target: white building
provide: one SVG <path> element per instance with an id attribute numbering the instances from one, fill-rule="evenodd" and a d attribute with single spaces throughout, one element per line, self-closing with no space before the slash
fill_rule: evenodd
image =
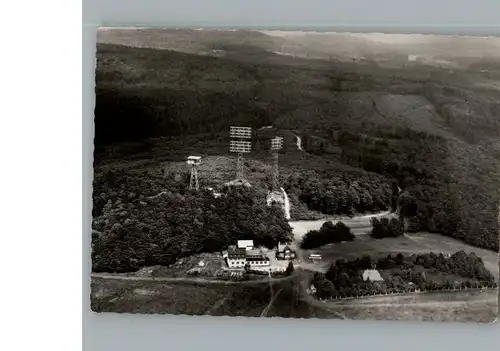
<path id="1" fill-rule="evenodd" d="M 322 256 L 318 254 L 311 253 L 309 256 L 309 259 L 313 261 L 317 261 L 322 260 Z"/>
<path id="2" fill-rule="evenodd" d="M 373 282 L 374 281 L 383 281 L 383 279 L 378 271 L 373 269 L 369 269 L 364 271 L 362 276 L 364 281 L 368 280 L 368 279 Z"/>
<path id="3" fill-rule="evenodd" d="M 228 267 L 234 269 L 241 269 L 246 267 L 244 266 L 249 266 L 250 268 L 254 268 L 270 266 L 270 258 L 265 255 L 260 249 L 255 249 L 253 246 L 253 240 L 242 240 L 237 242 L 237 247 L 233 246 L 230 246 L 227 251 L 222 254 L 226 258 Z"/>
<path id="4" fill-rule="evenodd" d="M 251 269 L 252 268 L 270 266 L 270 258 L 262 254 L 259 255 L 251 255 L 246 256 L 246 263 L 248 263 Z"/>
<path id="5" fill-rule="evenodd" d="M 227 254 L 227 258 L 226 256 L 228 267 L 231 268 L 244 268 L 244 267 L 246 263 L 246 250 L 243 248 L 229 248 Z"/>
<path id="6" fill-rule="evenodd" d="M 253 240 L 238 240 L 237 242 L 237 246 L 238 248 L 242 248 L 248 251 L 249 250 L 253 250 L 254 246 Z"/>

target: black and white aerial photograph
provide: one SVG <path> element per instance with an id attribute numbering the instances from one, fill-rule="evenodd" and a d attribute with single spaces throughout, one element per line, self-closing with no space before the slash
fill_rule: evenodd
<path id="1" fill-rule="evenodd" d="M 221 316 L 493 323 L 498 313 L 500 173 L 500 38 L 490 37 L 242 29 L 102 27 L 97 32 L 95 80 L 95 106 L 91 297 L 91 308 L 95 312 Z"/>

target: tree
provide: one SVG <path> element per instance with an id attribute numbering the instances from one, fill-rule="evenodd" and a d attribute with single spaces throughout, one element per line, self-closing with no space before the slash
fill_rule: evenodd
<path id="1" fill-rule="evenodd" d="M 404 233 L 403 222 L 393 217 L 391 220 L 384 218 L 380 220 L 376 218 L 372 218 L 371 222 L 373 226 L 371 236 L 374 238 L 396 237 L 401 235 Z"/>
<path id="2" fill-rule="evenodd" d="M 294 271 L 294 266 L 292 261 L 289 261 L 289 263 L 287 267 L 285 272 L 287 276 L 288 275 L 291 275 Z"/>
<path id="3" fill-rule="evenodd" d="M 149 199 L 145 198 L 137 199 L 127 203 L 117 200 L 104 210 L 102 216 L 94 219 L 103 235 L 93 237 L 92 267 L 94 271 L 109 272 L 133 272 L 145 266 L 160 265 L 167 266 L 173 263 L 179 258 L 202 252 L 211 252 L 222 251 L 239 239 L 252 239 L 256 245 L 265 245 L 273 248 L 278 241 L 285 242 L 290 240 L 291 230 L 282 212 L 273 208 L 269 209 L 261 199 L 255 200 L 260 195 L 251 189 L 234 189 L 228 191 L 225 197 L 216 200 L 210 192 L 187 193 L 183 195 L 167 192 L 162 196 Z"/>
<path id="4" fill-rule="evenodd" d="M 351 233 L 350 228 L 343 223 L 339 221 L 335 225 L 329 221 L 324 223 L 319 231 L 314 230 L 307 233 L 302 240 L 301 247 L 305 249 L 309 249 L 319 247 L 327 244 L 334 243 L 338 243 L 344 241 L 350 241 L 354 240 L 355 236 Z"/>
<path id="5" fill-rule="evenodd" d="M 400 214 L 406 217 L 412 217 L 417 215 L 418 211 L 418 207 L 416 199 L 406 191 L 399 196 L 398 201 L 398 207 L 400 211 Z"/>

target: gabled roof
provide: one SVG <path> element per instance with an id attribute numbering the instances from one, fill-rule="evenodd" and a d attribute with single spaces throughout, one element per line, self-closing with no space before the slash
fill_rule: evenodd
<path id="1" fill-rule="evenodd" d="M 246 249 L 246 254 L 250 256 L 258 256 L 263 254 L 261 249 Z"/>
<path id="2" fill-rule="evenodd" d="M 228 250 L 228 258 L 231 259 L 242 259 L 246 257 L 246 252 L 245 248 L 233 248 Z"/>
<path id="3" fill-rule="evenodd" d="M 368 269 L 363 272 L 363 280 L 365 280 L 365 281 L 369 279 L 371 281 L 383 281 L 383 279 L 378 271 L 373 269 Z"/>
<path id="4" fill-rule="evenodd" d="M 290 249 L 288 250 L 294 251 L 294 249 L 293 245 L 286 243 L 278 243 L 278 251 L 281 252 L 285 250 L 286 249 Z"/>

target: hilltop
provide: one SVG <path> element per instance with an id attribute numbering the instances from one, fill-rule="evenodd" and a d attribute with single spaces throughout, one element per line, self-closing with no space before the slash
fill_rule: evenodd
<path id="1" fill-rule="evenodd" d="M 264 189 L 267 183 L 265 165 L 268 161 L 268 138 L 275 135 L 285 135 L 285 147 L 281 161 L 283 169 L 282 181 L 292 194 L 295 203 L 317 212 L 344 212 L 391 207 L 391 184 L 395 183 L 412 196 L 418 204 L 418 212 L 414 213 L 419 229 L 439 232 L 481 247 L 498 250 L 498 173 L 500 126 L 500 90 L 494 88 L 500 78 L 496 58 L 490 54 L 485 58 L 476 58 L 469 53 L 488 46 L 487 41 L 457 59 L 453 69 L 417 62 L 404 61 L 407 49 L 373 52 L 374 43 L 362 38 L 337 38 L 339 45 L 348 41 L 345 46 L 350 54 L 333 54 L 321 49 L 325 39 L 316 38 L 307 46 L 297 38 L 289 39 L 258 32 L 155 31 L 144 29 L 133 43 L 126 32 L 112 37 L 101 33 L 97 50 L 96 89 L 96 174 L 107 171 L 148 164 L 152 173 L 172 162 L 182 162 L 188 154 L 197 153 L 214 161 L 214 170 L 229 169 L 231 161 L 227 156 L 227 130 L 231 124 L 255 127 L 254 150 L 247 166 L 255 182 Z M 296 149 L 296 135 L 301 138 L 304 151 Z M 345 203 L 333 210 L 325 203 Z M 345 59 L 350 55 L 357 59 Z"/>

